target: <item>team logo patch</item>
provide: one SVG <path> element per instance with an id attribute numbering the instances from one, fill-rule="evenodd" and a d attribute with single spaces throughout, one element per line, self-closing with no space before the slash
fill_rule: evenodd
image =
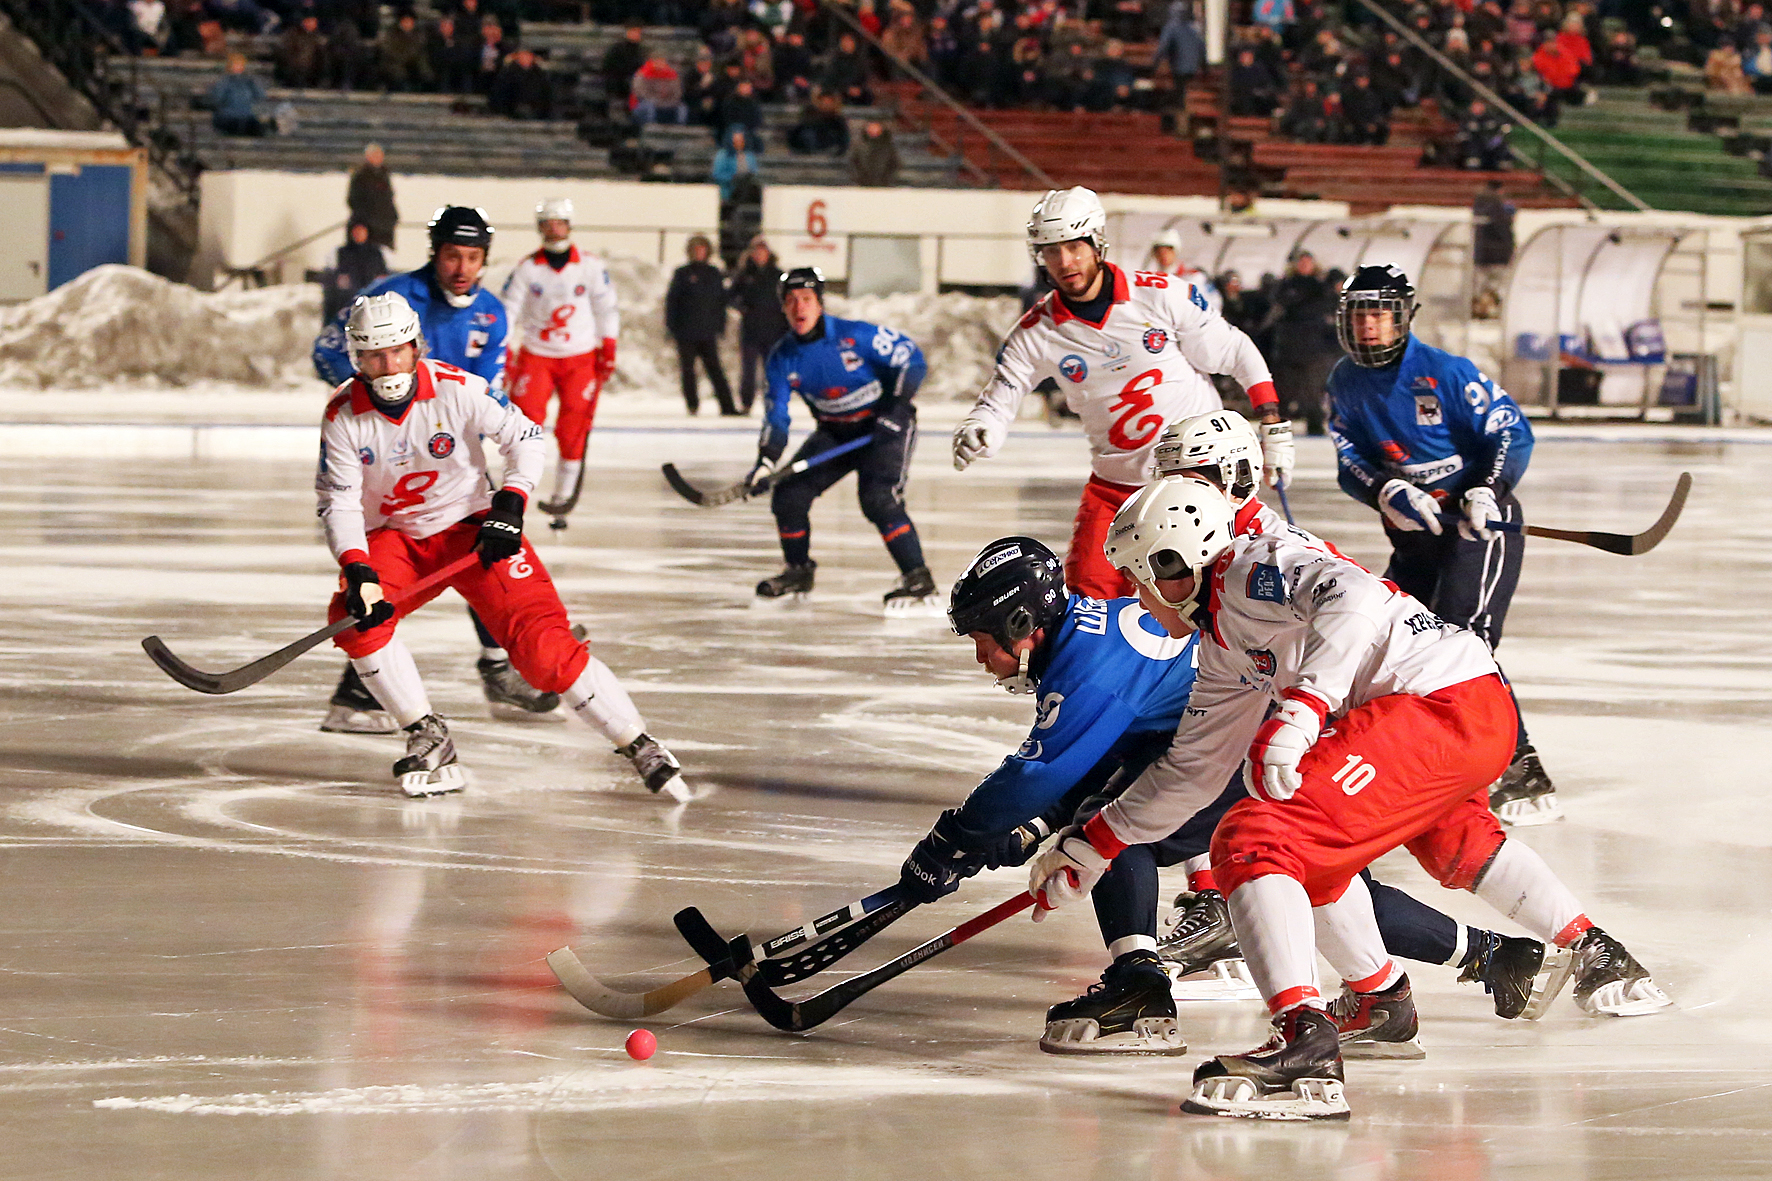
<path id="1" fill-rule="evenodd" d="M 1264 564 L 1256 564 L 1249 574 L 1246 591 L 1248 599 L 1284 604 L 1287 597 L 1284 579 L 1279 569 L 1275 566 Z"/>
<path id="2" fill-rule="evenodd" d="M 475 327 L 488 327 L 496 323 L 497 319 L 497 314 L 490 312 L 480 312 L 473 315 L 471 322 Z"/>
<path id="3" fill-rule="evenodd" d="M 1264 677 L 1272 677 L 1277 670 L 1277 662 L 1273 653 L 1266 649 L 1247 649 L 1246 654 L 1251 660 L 1257 674 Z"/>
<path id="4" fill-rule="evenodd" d="M 1198 287 L 1194 285 L 1190 285 L 1189 294 L 1190 301 L 1194 304 L 1202 311 L 1206 311 L 1210 310 L 1207 301 Z"/>
<path id="5" fill-rule="evenodd" d="M 840 346 L 845 349 L 853 349 L 855 346 L 855 340 L 852 338 L 843 338 L 840 342 Z"/>
<path id="6" fill-rule="evenodd" d="M 1074 383 L 1080 383 L 1087 377 L 1088 367 L 1086 363 L 1081 357 L 1074 354 L 1069 354 L 1062 358 L 1059 367 L 1061 374 Z"/>
<path id="7" fill-rule="evenodd" d="M 1017 544 L 987 559 L 976 567 L 975 573 L 981 575 L 1007 562 L 1023 556 L 1021 548 Z"/>
<path id="8" fill-rule="evenodd" d="M 574 292 L 575 297 L 583 297 L 586 293 L 586 287 L 582 284 L 575 287 Z"/>
<path id="9" fill-rule="evenodd" d="M 862 367 L 863 361 L 857 354 L 848 350 L 844 350 L 839 353 L 841 361 L 846 371 L 853 372 Z"/>
<path id="10" fill-rule="evenodd" d="M 1519 423 L 1519 413 L 1514 407 L 1507 405 L 1494 407 L 1485 419 L 1484 430 L 1486 434 L 1493 434 L 1509 428 Z"/>
<path id="11" fill-rule="evenodd" d="M 1405 448 L 1393 440 L 1382 440 L 1379 446 L 1381 450 L 1390 461 L 1400 464 L 1408 461 L 1409 453 Z"/>
<path id="12" fill-rule="evenodd" d="M 1167 332 L 1160 328 L 1150 328 L 1143 334 L 1143 343 L 1145 348 L 1153 354 L 1161 352 L 1166 346 L 1168 342 Z"/>
<path id="13" fill-rule="evenodd" d="M 1420 390 L 1423 389 L 1431 391 L 1437 389 L 1437 381 L 1433 376 L 1425 375 L 1419 375 L 1413 379 L 1412 388 Z"/>
<path id="14" fill-rule="evenodd" d="M 372 448 L 364 447 L 359 449 L 359 455 L 360 463 L 366 466 L 372 465 L 375 461 L 375 454 Z"/>
<path id="15" fill-rule="evenodd" d="M 530 293 L 532 297 L 540 297 L 543 293 L 543 289 L 540 284 L 530 284 Z"/>
<path id="16" fill-rule="evenodd" d="M 457 442 L 452 435 L 446 432 L 438 432 L 431 437 L 428 443 L 429 454 L 435 459 L 445 459 L 453 453 Z"/>
<path id="17" fill-rule="evenodd" d="M 1419 394 L 1414 397 L 1416 412 L 1416 424 L 1422 426 L 1432 426 L 1441 425 L 1443 421 L 1443 411 L 1438 397 L 1434 394 Z"/>

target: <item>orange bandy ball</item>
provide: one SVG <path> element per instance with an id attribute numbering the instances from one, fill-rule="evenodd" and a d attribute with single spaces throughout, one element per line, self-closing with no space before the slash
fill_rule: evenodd
<path id="1" fill-rule="evenodd" d="M 637 1029 L 628 1036 L 625 1045 L 626 1051 L 631 1058 L 643 1061 L 653 1056 L 657 1047 L 656 1035 L 645 1029 Z"/>

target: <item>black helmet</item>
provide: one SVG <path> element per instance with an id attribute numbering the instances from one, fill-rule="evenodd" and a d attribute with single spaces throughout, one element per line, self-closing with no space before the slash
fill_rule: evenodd
<path id="1" fill-rule="evenodd" d="M 433 252 L 444 243 L 490 250 L 494 232 L 483 211 L 477 207 L 447 206 L 437 209 L 428 224 L 430 241 Z"/>
<path id="2" fill-rule="evenodd" d="M 1362 265 L 1343 283 L 1338 302 L 1336 326 L 1340 344 L 1356 365 L 1368 368 L 1386 367 L 1398 360 L 1406 348 L 1413 314 L 1417 307 L 1415 301 L 1416 291 L 1404 272 L 1394 265 Z M 1353 333 L 1352 312 L 1357 311 L 1390 311 L 1397 330 L 1395 340 L 1387 346 L 1361 345 Z"/>
<path id="3" fill-rule="evenodd" d="M 788 292 L 795 289 L 809 289 L 814 291 L 822 304 L 824 299 L 826 282 L 821 270 L 814 265 L 795 268 L 786 272 L 779 281 L 778 298 L 785 301 Z"/>
<path id="4" fill-rule="evenodd" d="M 1006 651 L 1041 627 L 1050 630 L 1062 619 L 1068 602 L 1061 561 L 1047 546 L 1028 536 L 1010 536 L 991 542 L 977 556 L 955 583 L 949 597 L 948 617 L 955 633 L 963 636 L 975 631 L 986 632 Z"/>

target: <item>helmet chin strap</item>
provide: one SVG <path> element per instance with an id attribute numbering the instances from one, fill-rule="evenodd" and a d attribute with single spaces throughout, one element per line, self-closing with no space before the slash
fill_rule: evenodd
<path id="1" fill-rule="evenodd" d="M 1000 678 L 997 684 L 1007 692 L 1018 695 L 1032 694 L 1037 687 L 1037 681 L 1030 673 L 1029 668 L 1031 649 L 1023 649 L 1018 656 L 1018 673 L 1009 677 Z"/>
<path id="2" fill-rule="evenodd" d="M 476 297 L 476 289 L 471 289 L 466 293 L 459 296 L 444 288 L 443 293 L 446 300 L 452 307 L 459 309 L 466 308 L 472 305 Z"/>

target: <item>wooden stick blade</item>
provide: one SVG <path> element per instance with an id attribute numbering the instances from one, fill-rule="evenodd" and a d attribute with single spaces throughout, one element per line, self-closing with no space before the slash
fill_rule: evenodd
<path id="1" fill-rule="evenodd" d="M 1525 532 L 1530 536 L 1569 541 L 1623 556 L 1636 556 L 1649 552 L 1665 538 L 1679 518 L 1692 484 L 1691 473 L 1681 473 L 1672 497 L 1659 518 L 1649 529 L 1639 534 L 1631 535 L 1592 531 L 1563 530 L 1533 525 L 1525 526 Z"/>
<path id="2" fill-rule="evenodd" d="M 630 993 L 609 988 L 588 971 L 575 953 L 569 948 L 563 947 L 549 954 L 545 960 L 568 994 L 590 1011 L 615 1019 L 630 1020 L 652 1016 L 665 1011 L 712 984 L 712 974 L 706 969 L 691 974 L 660 988 L 640 993 Z"/>
<path id="3" fill-rule="evenodd" d="M 153 662 L 177 682 L 196 691 L 213 695 L 229 694 L 253 685 L 290 663 L 298 657 L 356 623 L 354 618 L 346 617 L 247 665 L 223 673 L 206 673 L 191 666 L 173 654 L 157 636 L 146 637 L 141 646 Z"/>
<path id="4" fill-rule="evenodd" d="M 1661 516 L 1651 528 L 1634 537 L 1630 555 L 1640 555 L 1652 549 L 1669 533 L 1681 514 L 1692 485 L 1692 475 L 1688 472 L 1681 472 L 1673 496 Z"/>

